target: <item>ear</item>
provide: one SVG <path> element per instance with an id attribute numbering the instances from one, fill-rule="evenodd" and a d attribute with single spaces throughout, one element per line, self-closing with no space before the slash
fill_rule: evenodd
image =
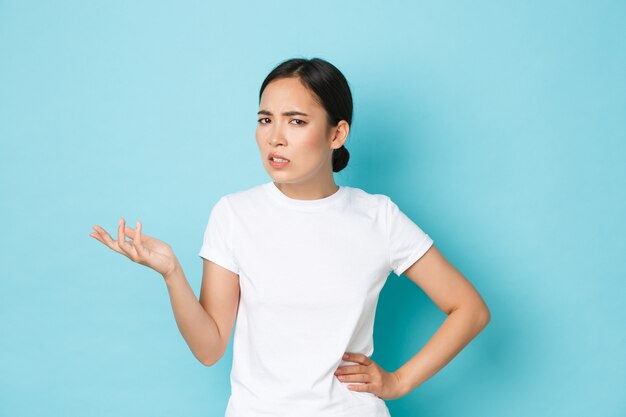
<path id="1" fill-rule="evenodd" d="M 334 126 L 334 134 L 331 145 L 332 149 L 337 149 L 344 145 L 344 144 L 347 139 L 349 133 L 350 127 L 346 120 L 341 120 L 335 128 Z"/>

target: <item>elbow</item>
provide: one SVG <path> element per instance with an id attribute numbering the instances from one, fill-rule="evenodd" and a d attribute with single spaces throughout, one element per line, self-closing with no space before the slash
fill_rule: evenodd
<path id="1" fill-rule="evenodd" d="M 220 360 L 223 355 L 217 355 L 219 356 L 211 355 L 207 355 L 205 356 L 196 356 L 196 357 L 199 361 L 199 362 L 208 367 L 210 367 L 214 365 Z"/>
<path id="2" fill-rule="evenodd" d="M 476 323 L 476 325 L 480 331 L 485 328 L 491 319 L 491 314 L 489 309 L 484 300 L 479 294 L 473 301 L 469 303 L 469 311 L 471 311 Z"/>
<path id="3" fill-rule="evenodd" d="M 219 357 L 218 359 L 208 359 L 198 360 L 205 366 L 210 367 L 217 363 L 219 361 Z"/>
<path id="4" fill-rule="evenodd" d="M 482 299 L 481 302 L 474 310 L 474 314 L 477 323 L 477 327 L 481 330 L 485 328 L 491 319 L 491 314 L 489 309 Z"/>
<path id="5" fill-rule="evenodd" d="M 199 358 L 200 363 L 203 363 L 201 364 L 207 367 L 210 367 L 214 365 L 217 361 L 215 361 L 204 359 L 200 360 Z"/>
<path id="6" fill-rule="evenodd" d="M 472 324 L 474 328 L 476 333 L 477 333 L 483 330 L 491 320 L 491 315 L 490 311 L 484 302 L 481 301 L 480 303 L 473 303 L 463 307 L 459 308 L 453 309 L 451 313 L 458 311 L 463 313 Z"/>
<path id="7" fill-rule="evenodd" d="M 489 309 L 485 306 L 484 307 L 484 308 L 480 310 L 481 311 L 477 314 L 479 323 L 480 323 L 481 328 L 485 328 L 490 321 L 491 319 L 491 314 Z"/>

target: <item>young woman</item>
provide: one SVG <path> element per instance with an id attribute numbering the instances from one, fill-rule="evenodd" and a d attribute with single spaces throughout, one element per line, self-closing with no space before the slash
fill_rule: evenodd
<path id="1" fill-rule="evenodd" d="M 289 59 L 274 68 L 261 85 L 256 139 L 263 165 L 271 178 L 269 182 L 220 197 L 211 210 L 199 254 L 204 262 L 200 299 L 195 296 L 172 249 L 166 243 L 142 233 L 140 221 L 133 230 L 120 219 L 116 241 L 98 225 L 91 236 L 134 261 L 156 270 L 164 276 L 178 328 L 195 356 L 207 367 L 216 363 L 225 353 L 236 321 L 230 395 L 226 417 L 288 416 L 309 417 L 389 417 L 385 401 L 404 396 L 440 370 L 486 326 L 490 319 L 489 309 L 472 285 L 440 253 L 429 236 L 383 194 L 370 194 L 359 188 L 337 185 L 332 175 L 345 167 L 350 157 L 345 145 L 352 119 L 352 98 L 348 83 L 340 71 L 324 59 Z M 380 291 L 391 271 L 414 281 L 448 317 L 429 341 L 412 359 L 391 373 L 371 360 L 374 316 Z"/>

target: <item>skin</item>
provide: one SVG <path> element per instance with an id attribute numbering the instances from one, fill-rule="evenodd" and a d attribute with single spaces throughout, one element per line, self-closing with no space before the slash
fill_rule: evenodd
<path id="1" fill-rule="evenodd" d="M 329 126 L 326 112 L 313 93 L 306 88 L 298 78 L 276 79 L 266 87 L 260 100 L 256 139 L 263 165 L 280 191 L 289 197 L 304 200 L 325 198 L 338 190 L 332 171 L 332 151 L 345 143 L 350 129 L 349 124 L 343 120 L 336 126 Z M 448 316 L 428 342 L 408 361 L 394 372 L 388 372 L 370 358 L 358 352 L 346 352 L 343 360 L 355 363 L 338 367 L 334 375 L 343 382 L 359 382 L 364 384 L 346 385 L 353 391 L 370 392 L 385 400 L 392 400 L 404 396 L 431 377 L 454 358 L 490 322 L 490 313 L 484 301 L 469 281 L 433 246 L 403 274 L 422 289 L 438 307 Z M 122 217 L 118 224 L 118 236 L 115 240 L 102 228 L 96 225 L 90 235 L 115 251 L 162 274 L 168 287 L 178 326 L 194 354 L 203 363 L 209 366 L 217 362 L 223 355 L 232 332 L 240 295 L 238 275 L 208 260 L 204 260 L 200 302 L 196 299 L 170 246 L 156 238 L 143 234 L 141 223 L 137 221 L 135 229 L 126 226 Z M 274 151 L 290 160 L 288 166 L 277 168 L 270 166 L 268 155 Z M 289 111 L 299 111 L 308 115 L 283 115 Z"/>
<path id="2" fill-rule="evenodd" d="M 448 316 L 427 343 L 407 362 L 391 374 L 397 381 L 392 380 L 387 372 L 369 358 L 359 353 L 348 352 L 348 360 L 358 364 L 339 367 L 336 374 L 347 377 L 342 381 L 351 382 L 366 382 L 364 385 L 347 385 L 355 391 L 365 391 L 373 393 L 381 398 L 390 400 L 399 398 L 407 394 L 427 380 L 447 364 L 474 338 L 484 329 L 490 320 L 490 312 L 480 295 L 467 279 L 451 264 L 446 260 L 434 243 L 425 254 L 405 271 L 404 275 L 421 288 L 439 308 L 443 312 Z"/>
<path id="3" fill-rule="evenodd" d="M 256 132 L 256 140 L 263 166 L 279 189 L 288 197 L 306 200 L 323 198 L 331 195 L 339 189 L 334 181 L 332 167 L 332 152 L 343 145 L 347 138 L 350 127 L 345 120 L 340 121 L 337 126 L 329 126 L 326 112 L 312 92 L 308 90 L 298 78 L 290 77 L 275 80 L 268 84 L 263 92 L 259 105 L 259 114 Z M 286 167 L 272 167 L 267 157 L 272 151 L 290 160 Z M 283 115 L 283 112 L 298 111 L 307 115 Z"/>

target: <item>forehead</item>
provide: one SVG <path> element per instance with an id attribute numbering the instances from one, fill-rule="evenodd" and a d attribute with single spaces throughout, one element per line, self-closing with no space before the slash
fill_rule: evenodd
<path id="1" fill-rule="evenodd" d="M 289 109 L 296 108 L 305 109 L 312 111 L 321 109 L 321 106 L 316 99 L 317 97 L 301 82 L 299 78 L 293 77 L 288 78 L 283 78 L 275 80 L 269 83 L 264 90 L 260 102 L 259 107 L 264 109 L 280 111 L 282 109 Z"/>

